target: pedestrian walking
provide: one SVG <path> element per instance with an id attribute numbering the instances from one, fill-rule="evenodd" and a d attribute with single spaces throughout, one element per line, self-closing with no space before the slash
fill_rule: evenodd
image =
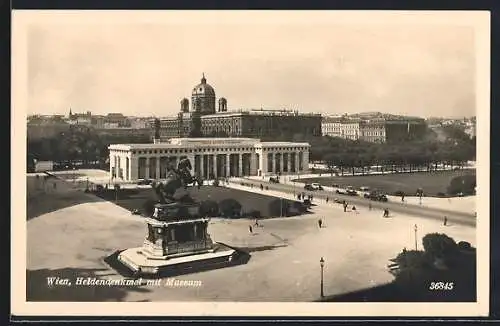
<path id="1" fill-rule="evenodd" d="M 404 202 L 405 195 L 403 193 L 401 196 L 401 201 Z"/>
<path id="2" fill-rule="evenodd" d="M 444 217 L 443 225 L 446 226 L 447 226 L 447 222 L 448 222 L 447 216 L 444 216 Z"/>
<path id="3" fill-rule="evenodd" d="M 258 227 L 259 225 L 258 219 L 256 217 L 255 221 L 254 226 Z"/>
<path id="4" fill-rule="evenodd" d="M 329 197 L 327 195 L 326 199 L 326 203 L 330 202 L 329 201 Z"/>
<path id="5" fill-rule="evenodd" d="M 260 184 L 260 187 L 261 191 L 262 191 L 264 187 L 263 188 L 263 184 Z"/>
<path id="6" fill-rule="evenodd" d="M 253 233 L 253 229 L 251 225 L 249 225 L 249 232 L 252 233 Z"/>
<path id="7" fill-rule="evenodd" d="M 386 207 L 384 210 L 383 217 L 389 217 L 389 211 Z"/>
<path id="8" fill-rule="evenodd" d="M 322 228 L 322 219 L 320 219 L 319 218 L 318 223 L 319 228 Z"/>
<path id="9" fill-rule="evenodd" d="M 344 212 L 347 212 L 347 209 L 348 205 L 346 201 L 345 200 L 343 204 Z"/>
<path id="10" fill-rule="evenodd" d="M 297 196 L 297 198 L 300 202 L 301 198 L 301 196 L 300 192 Z"/>

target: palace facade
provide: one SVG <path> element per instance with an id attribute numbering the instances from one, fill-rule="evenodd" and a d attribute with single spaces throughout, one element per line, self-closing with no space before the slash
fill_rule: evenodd
<path id="1" fill-rule="evenodd" d="M 367 118 L 363 117 L 353 117 L 343 116 L 341 117 L 324 117 L 322 123 L 322 134 L 327 136 L 343 138 L 355 141 L 359 140 L 376 143 L 383 143 L 387 142 L 391 143 L 418 139 L 422 139 L 426 136 L 427 126 L 425 120 L 420 118 L 392 117 L 371 117 Z"/>
<path id="2" fill-rule="evenodd" d="M 140 179 L 165 179 L 169 169 L 176 167 L 179 160 L 185 158 L 189 159 L 193 168 L 192 174 L 207 179 L 247 176 L 262 176 L 280 174 L 298 174 L 307 172 L 308 168 L 310 147 L 309 143 L 277 142 L 262 142 L 258 139 L 248 138 L 172 138 L 165 142 L 157 140 L 153 143 L 145 144 L 113 144 L 109 146 L 110 164 L 110 177 L 116 180 L 134 182 Z"/>

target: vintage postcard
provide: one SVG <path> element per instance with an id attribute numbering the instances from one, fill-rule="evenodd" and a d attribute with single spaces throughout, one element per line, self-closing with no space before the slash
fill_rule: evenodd
<path id="1" fill-rule="evenodd" d="M 488 12 L 305 11 L 13 11 L 12 34 L 12 200 L 12 313 L 16 315 L 120 316 L 487 316 L 489 304 L 489 169 L 490 16 Z"/>

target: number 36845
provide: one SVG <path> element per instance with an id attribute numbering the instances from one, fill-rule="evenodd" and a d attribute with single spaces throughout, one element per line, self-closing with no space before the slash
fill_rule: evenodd
<path id="1" fill-rule="evenodd" d="M 454 286 L 454 283 L 452 282 L 431 282 L 430 287 L 429 285 L 429 290 L 438 290 L 436 291 L 443 290 L 453 290 Z"/>

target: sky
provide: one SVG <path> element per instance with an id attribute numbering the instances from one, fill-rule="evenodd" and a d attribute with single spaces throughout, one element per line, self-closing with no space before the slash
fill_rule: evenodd
<path id="1" fill-rule="evenodd" d="M 476 105 L 475 91 L 476 55 L 474 29 L 466 25 L 421 23 L 373 24 L 369 22 L 353 24 L 310 18 L 307 22 L 281 19 L 274 23 L 263 23 L 256 19 L 226 20 L 185 18 L 114 22 L 101 15 L 84 21 L 73 20 L 33 22 L 29 27 L 27 36 L 28 114 L 67 114 L 70 108 L 75 112 L 91 111 L 94 115 L 115 112 L 137 116 L 172 116 L 179 111 L 181 98 L 190 98 L 192 88 L 199 83 L 203 72 L 218 97 L 226 97 L 229 110 L 254 108 L 287 109 L 335 115 L 375 111 L 424 117 L 433 116 L 461 117 L 475 115 Z"/>

